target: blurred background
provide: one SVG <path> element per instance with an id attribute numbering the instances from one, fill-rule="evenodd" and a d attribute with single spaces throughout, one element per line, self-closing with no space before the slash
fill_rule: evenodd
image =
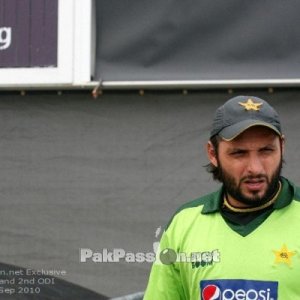
<path id="1" fill-rule="evenodd" d="M 205 170 L 206 159 L 205 148 L 214 112 L 224 101 L 237 95 L 254 95 L 269 101 L 279 113 L 287 141 L 283 174 L 299 184 L 299 173 L 297 163 L 299 146 L 298 130 L 300 92 L 298 15 L 299 1 L 274 2 L 267 0 L 260 3 L 233 1 L 168 1 L 36 0 L 0 0 L 0 239 L 0 278 L 14 282 L 1 281 L 0 287 L 16 289 L 12 295 L 4 295 L 3 299 L 106 299 L 120 297 L 124 299 L 140 299 L 146 287 L 152 262 L 124 260 L 113 262 L 103 253 L 119 249 L 127 253 L 152 253 L 163 228 L 179 205 L 215 190 L 218 185 Z M 81 249 L 89 249 L 97 256 L 81 261 Z M 39 270 L 42 274 L 24 276 L 17 270 Z M 24 286 L 41 289 L 21 293 L 17 289 Z M 55 280 L 47 285 L 42 279 L 55 276 Z M 28 280 L 22 286 L 20 278 Z"/>

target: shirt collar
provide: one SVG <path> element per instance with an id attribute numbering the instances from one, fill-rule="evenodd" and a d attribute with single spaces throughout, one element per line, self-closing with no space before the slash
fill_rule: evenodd
<path id="1" fill-rule="evenodd" d="M 295 189 L 296 189 L 293 183 L 292 183 L 287 179 L 283 177 L 280 178 L 282 185 L 282 187 L 277 199 L 275 203 L 274 204 L 274 209 L 279 209 L 283 208 L 291 203 L 295 194 Z M 214 213 L 215 212 L 219 212 L 221 208 L 222 202 L 223 204 L 224 187 L 222 186 L 219 190 L 214 193 L 210 194 L 202 209 L 201 213 L 204 214 Z"/>

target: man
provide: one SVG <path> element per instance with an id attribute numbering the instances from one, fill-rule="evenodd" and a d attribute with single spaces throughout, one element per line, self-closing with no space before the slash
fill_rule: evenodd
<path id="1" fill-rule="evenodd" d="M 232 300 L 291 300 L 300 299 L 300 191 L 293 183 L 281 176 L 282 160 L 284 149 L 284 140 L 278 115 L 274 109 L 265 101 L 256 97 L 238 96 L 227 101 L 224 105 L 217 109 L 207 147 L 207 152 L 210 163 L 207 168 L 214 178 L 222 183 L 220 190 L 190 202 L 181 207 L 172 218 L 164 232 L 157 255 L 157 259 L 152 268 L 144 300 L 211 300 L 215 299 Z"/>

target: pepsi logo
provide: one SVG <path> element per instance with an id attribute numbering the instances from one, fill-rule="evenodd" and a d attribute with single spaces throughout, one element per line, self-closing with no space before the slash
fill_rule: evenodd
<path id="1" fill-rule="evenodd" d="M 200 281 L 201 300 L 274 300 L 278 299 L 278 282 L 274 281 L 247 280 L 247 279 L 219 279 L 215 280 L 204 280 Z"/>
<path id="2" fill-rule="evenodd" d="M 205 300 L 214 300 L 219 299 L 221 293 L 219 288 L 215 285 L 211 285 L 213 284 L 205 286 L 203 290 L 202 291 L 202 299 Z"/>

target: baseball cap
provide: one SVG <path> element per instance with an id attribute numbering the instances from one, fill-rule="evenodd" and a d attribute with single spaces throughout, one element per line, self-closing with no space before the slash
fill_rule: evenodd
<path id="1" fill-rule="evenodd" d="M 281 126 L 278 114 L 273 107 L 264 100 L 253 96 L 236 96 L 238 97 L 231 98 L 216 110 L 210 135 L 212 137 L 217 134 L 225 140 L 230 141 L 247 129 L 253 126 L 264 126 L 271 129 L 281 136 L 282 135 Z"/>

